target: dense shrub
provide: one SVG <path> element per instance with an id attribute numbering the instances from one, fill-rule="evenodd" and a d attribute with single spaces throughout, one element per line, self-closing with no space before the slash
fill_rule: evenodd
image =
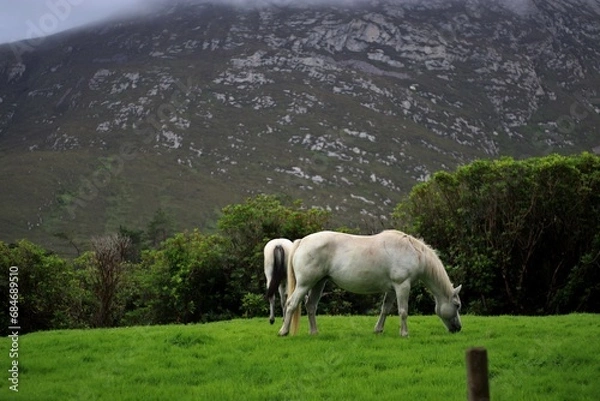
<path id="1" fill-rule="evenodd" d="M 438 172 L 429 181 L 414 187 L 406 201 L 398 205 L 394 214 L 402 229 L 420 235 L 440 251 L 455 281 L 464 284 L 461 296 L 471 311 L 485 313 L 562 313 L 574 311 L 600 311 L 600 157 L 585 153 L 579 156 L 565 157 L 555 155 L 518 161 L 508 158 L 492 161 L 478 161 L 460 168 L 454 173 Z"/>
<path id="2" fill-rule="evenodd" d="M 304 209 L 299 202 L 286 207 L 274 196 L 258 195 L 241 204 L 224 207 L 218 223 L 219 233 L 205 236 L 198 231 L 177 234 L 163 242 L 161 248 L 144 252 L 136 273 L 138 293 L 133 295 L 132 303 L 136 306 L 127 315 L 126 321 L 133 323 L 147 322 L 158 323 L 208 321 L 244 315 L 257 315 L 266 311 L 266 302 L 262 297 L 266 285 L 263 270 L 263 248 L 267 241 L 275 237 L 299 238 L 311 232 L 321 230 L 329 216 L 321 209 Z"/>
<path id="3" fill-rule="evenodd" d="M 184 323 L 213 320 L 229 316 L 241 306 L 235 304 L 234 296 L 229 291 L 227 252 L 225 250 L 226 241 L 219 235 L 206 236 L 197 231 L 189 233 L 180 233 L 166 240 L 161 249 L 145 251 L 142 255 L 142 260 L 136 273 L 139 290 L 133 302 L 136 306 L 133 313 L 129 313 L 129 318 L 135 321 L 136 319 L 151 323 Z"/>
<path id="4" fill-rule="evenodd" d="M 13 245 L 0 242 L 0 269 L 2 273 L 0 280 L 0 291 L 4 306 L 8 302 L 9 286 L 9 269 L 13 266 L 18 267 L 18 324 L 21 328 L 21 333 L 58 328 L 77 327 L 82 326 L 81 303 L 82 294 L 76 280 L 76 276 L 70 265 L 63 259 L 26 240 L 22 240 Z M 2 323 L 1 330 L 3 335 L 7 334 L 7 327 L 11 326 L 8 313 L 9 309 L 5 306 L 0 310 L 0 316 Z"/>
<path id="5" fill-rule="evenodd" d="M 304 208 L 300 202 L 295 202 L 290 205 L 283 204 L 277 197 L 270 195 L 258 195 L 241 204 L 231 205 L 224 208 L 218 223 L 219 232 L 229 241 L 228 253 L 231 257 L 233 273 L 232 279 L 241 292 L 264 293 L 266 283 L 263 266 L 263 248 L 270 239 L 282 237 L 294 240 L 325 228 L 330 218 L 329 212 L 315 208 Z"/>

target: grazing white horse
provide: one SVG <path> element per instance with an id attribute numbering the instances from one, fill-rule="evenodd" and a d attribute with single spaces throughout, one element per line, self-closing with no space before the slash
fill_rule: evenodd
<path id="1" fill-rule="evenodd" d="M 433 249 L 421 241 L 407 234 L 394 230 L 388 230 L 372 236 L 362 236 L 328 231 L 318 232 L 295 241 L 288 264 L 288 296 L 286 305 L 284 322 L 279 332 L 281 336 L 287 335 L 291 328 L 292 334 L 296 334 L 300 315 L 300 301 L 310 291 L 306 304 L 311 334 L 317 334 L 315 313 L 325 284 L 328 279 L 340 287 L 351 292 L 364 294 L 385 293 L 380 315 L 374 329 L 377 334 L 383 331 L 385 320 L 396 298 L 401 322 L 399 335 L 408 336 L 407 320 L 408 310 L 408 300 L 411 284 L 420 279 L 432 293 L 436 302 L 435 311 L 450 332 L 458 332 L 462 328 L 459 312 L 461 305 L 459 294 L 462 285 L 454 288 L 442 263 Z"/>
<path id="2" fill-rule="evenodd" d="M 264 248 L 264 273 L 266 278 L 267 292 L 267 296 L 270 306 L 270 316 L 269 320 L 272 325 L 275 320 L 275 293 L 279 291 L 281 306 L 285 314 L 286 287 L 287 265 L 287 261 L 291 249 L 293 245 L 290 240 L 283 238 L 277 238 L 269 241 Z"/>

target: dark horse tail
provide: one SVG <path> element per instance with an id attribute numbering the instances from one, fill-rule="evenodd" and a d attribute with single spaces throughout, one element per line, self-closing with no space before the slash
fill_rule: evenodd
<path id="1" fill-rule="evenodd" d="M 274 261 L 272 277 L 267 292 L 267 298 L 271 297 L 276 293 L 279 286 L 284 278 L 286 277 L 287 267 L 285 251 L 281 245 L 276 245 L 274 249 Z"/>

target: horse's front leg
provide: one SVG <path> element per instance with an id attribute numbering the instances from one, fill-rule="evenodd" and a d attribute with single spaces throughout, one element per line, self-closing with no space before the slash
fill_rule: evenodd
<path id="1" fill-rule="evenodd" d="M 404 337 L 408 337 L 409 333 L 408 332 L 407 322 L 408 312 L 408 301 L 410 289 L 410 282 L 407 280 L 399 285 L 395 286 L 398 308 L 399 316 L 401 321 L 400 330 L 400 335 Z"/>
<path id="2" fill-rule="evenodd" d="M 322 279 L 310 291 L 306 300 L 306 306 L 310 329 L 310 334 L 318 334 L 318 331 L 316 321 L 316 312 L 319 300 L 320 300 L 325 285 L 328 279 Z"/>
<path id="3" fill-rule="evenodd" d="M 393 289 L 384 294 L 383 302 L 382 303 L 381 312 L 378 320 L 375 326 L 374 331 L 376 333 L 382 333 L 384 328 L 385 321 L 387 316 L 390 312 L 392 307 L 395 300 L 395 293 Z"/>

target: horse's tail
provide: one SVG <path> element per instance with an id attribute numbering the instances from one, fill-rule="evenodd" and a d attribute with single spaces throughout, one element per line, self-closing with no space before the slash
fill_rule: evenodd
<path id="1" fill-rule="evenodd" d="M 293 256 L 301 241 L 302 240 L 295 240 L 288 256 L 287 277 L 287 287 L 288 299 L 294 291 L 296 287 L 296 280 L 293 263 Z M 298 330 L 301 313 L 301 302 L 299 302 L 297 308 L 293 313 L 291 318 L 290 329 L 290 334 L 295 335 Z"/>
<path id="2" fill-rule="evenodd" d="M 273 264 L 272 275 L 270 283 L 267 292 L 267 298 L 271 297 L 277 292 L 278 288 L 286 274 L 287 262 L 285 252 L 281 245 L 276 245 L 273 251 Z"/>

